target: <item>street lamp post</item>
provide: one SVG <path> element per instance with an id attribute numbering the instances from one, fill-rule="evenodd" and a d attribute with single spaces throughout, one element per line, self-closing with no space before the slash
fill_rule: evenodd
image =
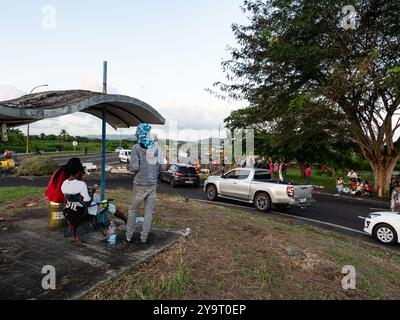
<path id="1" fill-rule="evenodd" d="M 27 129 L 26 146 L 26 157 L 28 157 L 29 153 L 29 137 L 30 125 L 28 122 Z M 30 95 L 32 94 L 34 90 L 42 87 L 46 87 L 49 85 L 45 84 L 44 85 L 40 85 L 35 87 L 30 91 Z"/>

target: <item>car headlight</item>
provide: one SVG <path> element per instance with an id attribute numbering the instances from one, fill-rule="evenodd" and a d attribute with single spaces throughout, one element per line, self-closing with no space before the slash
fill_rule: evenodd
<path id="1" fill-rule="evenodd" d="M 381 216 L 381 214 L 375 213 L 370 213 L 368 216 L 368 218 L 372 219 L 377 217 Z"/>

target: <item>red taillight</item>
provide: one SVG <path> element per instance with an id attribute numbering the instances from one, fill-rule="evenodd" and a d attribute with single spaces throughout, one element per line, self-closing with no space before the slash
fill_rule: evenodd
<path id="1" fill-rule="evenodd" d="M 287 187 L 287 195 L 290 197 L 294 197 L 294 195 L 295 187 L 291 186 Z"/>
<path id="2" fill-rule="evenodd" d="M 182 176 L 183 174 L 179 172 L 176 172 L 175 175 L 178 176 Z"/>

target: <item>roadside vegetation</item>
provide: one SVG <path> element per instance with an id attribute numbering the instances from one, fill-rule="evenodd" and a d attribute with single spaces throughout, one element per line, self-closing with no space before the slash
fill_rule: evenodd
<path id="1" fill-rule="evenodd" d="M 17 170 L 17 174 L 21 176 L 42 176 L 51 175 L 55 171 L 58 166 L 56 162 L 52 158 L 48 157 L 39 157 L 36 156 L 23 159 L 20 165 Z"/>
<path id="2" fill-rule="evenodd" d="M 400 255 L 396 251 L 359 238 L 355 238 L 269 215 L 242 212 L 237 209 L 205 204 L 173 196 L 159 196 L 155 217 L 155 227 L 182 229 L 191 228 L 192 233 L 189 237 L 160 254 L 89 293 L 85 299 L 275 299 L 400 299 Z M 340 273 L 345 265 L 354 265 L 357 273 L 357 289 L 346 291 L 342 289 L 341 282 L 344 276 Z M 121 210 L 127 211 L 131 194 L 124 190 L 116 190 L 107 194 L 115 200 Z M 288 251 L 295 251 L 300 250 L 297 256 L 288 255 Z"/>
<path id="3" fill-rule="evenodd" d="M 50 134 L 50 135 L 43 134 L 39 135 L 30 135 L 29 144 L 29 150 L 32 151 L 59 152 L 66 151 L 74 151 L 73 141 L 77 141 L 78 145 L 76 149 L 82 153 L 86 149 L 90 152 L 96 152 L 101 150 L 101 139 L 93 139 L 86 137 L 72 136 L 65 130 L 61 130 L 59 135 Z M 4 142 L 0 141 L 0 151 L 1 153 L 8 149 L 18 153 L 24 153 L 26 149 L 26 136 L 18 129 L 9 129 L 8 134 L 9 142 Z M 126 140 L 108 140 L 106 145 L 107 151 L 114 151 L 117 147 L 130 148 L 132 145 L 132 141 Z"/>

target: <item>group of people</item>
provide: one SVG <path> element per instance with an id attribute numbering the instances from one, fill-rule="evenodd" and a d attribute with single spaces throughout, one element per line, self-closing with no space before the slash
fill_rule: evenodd
<path id="1" fill-rule="evenodd" d="M 337 180 L 336 181 L 336 187 L 337 195 L 340 195 L 342 193 L 349 193 L 351 194 L 365 196 L 370 195 L 371 192 L 370 177 L 369 177 L 363 182 L 361 178 L 352 168 L 347 174 L 348 182 L 345 181 L 342 176 L 339 176 Z M 348 187 L 345 186 L 348 185 Z"/>
<path id="2" fill-rule="evenodd" d="M 130 162 L 127 167 L 129 171 L 135 173 L 132 201 L 130 208 L 127 215 L 123 213 L 112 204 L 108 205 L 108 212 L 126 223 L 126 231 L 121 240 L 124 244 L 128 244 L 132 243 L 139 206 L 143 201 L 145 209 L 144 221 L 139 243 L 143 244 L 147 243 L 152 221 L 153 213 L 156 200 L 156 190 L 158 177 L 163 162 L 163 158 L 161 149 L 151 135 L 151 126 L 148 124 L 140 124 L 137 128 L 136 135 L 138 139 L 138 143 L 133 146 Z M 79 158 L 72 158 L 67 164 L 60 167 L 53 174 L 45 193 L 50 202 L 63 203 L 70 207 L 72 203 L 75 207 L 87 206 L 89 215 L 96 216 L 101 208 L 101 202 L 96 193 L 95 187 L 89 189 L 84 180 L 84 176 L 85 170 Z"/>
<path id="3" fill-rule="evenodd" d="M 243 162 L 242 167 L 250 167 L 263 169 L 267 169 L 270 171 L 272 178 L 276 177 L 277 178 L 281 181 L 287 181 L 287 164 L 285 160 L 281 159 L 278 161 L 273 161 L 271 157 L 267 160 L 257 159 L 253 159 L 255 160 L 250 159 L 249 164 L 245 161 Z"/>

